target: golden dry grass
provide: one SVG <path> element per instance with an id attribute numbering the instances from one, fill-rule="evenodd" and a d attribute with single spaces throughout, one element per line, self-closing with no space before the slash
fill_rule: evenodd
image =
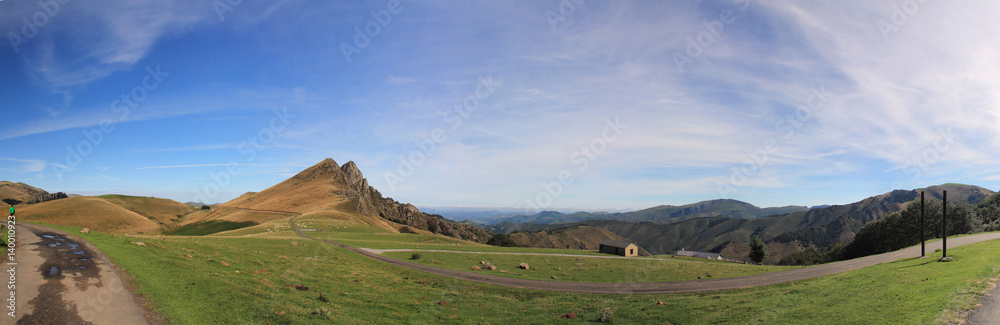
<path id="1" fill-rule="evenodd" d="M 291 211 L 305 214 L 319 211 L 334 210 L 347 200 L 341 194 L 345 189 L 335 181 L 334 176 L 340 173 L 339 169 L 332 160 L 328 159 L 299 173 L 291 178 L 262 191 L 257 193 L 243 195 L 222 205 L 224 206 L 250 208 L 264 210 Z"/>
<path id="2" fill-rule="evenodd" d="M 153 221 L 165 226 L 172 226 L 178 223 L 187 215 L 198 210 L 198 208 L 172 200 L 159 198 L 117 195 L 106 195 L 98 197 L 109 202 L 137 213 Z"/>
<path id="3" fill-rule="evenodd" d="M 228 202 L 221 204 L 208 214 L 200 213 L 193 214 L 185 220 L 184 224 L 215 220 L 238 222 L 255 222 L 262 225 L 275 221 L 288 219 L 289 215 L 285 214 L 240 210 L 235 208 L 260 210 L 285 211 L 301 213 L 304 219 L 313 218 L 350 221 L 362 226 L 371 227 L 396 234 L 403 226 L 378 217 L 361 214 L 355 210 L 353 201 L 345 196 L 348 191 L 337 177 L 343 174 L 332 159 L 327 159 L 278 184 L 257 193 L 248 193 Z"/>
<path id="4" fill-rule="evenodd" d="M 8 198 L 20 201 L 26 201 L 30 200 L 39 194 L 44 192 L 44 191 L 26 184 L 6 181 L 0 181 L 0 198 L 6 199 Z"/>
<path id="5" fill-rule="evenodd" d="M 159 224 L 142 215 L 119 206 L 99 197 L 73 197 L 29 205 L 18 205 L 18 220 L 70 226 L 85 227 L 98 231 L 109 233 L 160 234 L 161 228 Z"/>

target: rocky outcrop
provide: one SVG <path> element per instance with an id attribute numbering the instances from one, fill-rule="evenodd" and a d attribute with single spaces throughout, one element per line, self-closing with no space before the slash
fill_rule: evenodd
<path id="1" fill-rule="evenodd" d="M 32 203 L 36 203 L 65 198 L 69 197 L 63 192 L 58 192 L 56 193 L 47 193 L 36 196 L 33 200 L 26 202 L 30 204 Z"/>
<path id="2" fill-rule="evenodd" d="M 368 184 L 367 180 L 354 162 L 350 161 L 339 167 L 333 159 L 327 159 L 315 167 L 317 173 L 331 176 L 334 182 L 341 182 L 345 189 L 336 194 L 347 198 L 352 202 L 355 210 L 362 214 L 377 216 L 390 221 L 418 229 L 426 230 L 437 234 L 479 242 L 486 242 L 494 233 L 474 226 L 454 222 L 437 215 L 425 214 L 411 204 L 398 202 L 390 198 L 385 197 L 376 189 Z"/>

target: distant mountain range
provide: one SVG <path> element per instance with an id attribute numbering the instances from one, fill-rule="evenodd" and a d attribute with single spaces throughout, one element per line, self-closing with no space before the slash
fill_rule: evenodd
<path id="1" fill-rule="evenodd" d="M 768 216 L 810 210 L 804 206 L 791 206 L 767 208 L 761 208 L 745 202 L 729 199 L 718 199 L 679 206 L 663 205 L 636 211 L 619 213 L 595 212 L 578 212 L 567 214 L 554 211 L 543 211 L 533 215 L 521 215 L 505 218 L 495 219 L 493 223 L 502 226 L 489 228 L 503 231 L 503 224 L 531 223 L 546 224 L 576 222 L 595 219 L 602 220 L 637 221 L 652 221 L 660 223 L 672 223 L 692 219 L 716 216 L 724 216 L 736 218 L 753 219 Z"/>
<path id="2" fill-rule="evenodd" d="M 807 210 L 801 206 L 799 211 L 777 215 L 749 218 L 744 214 L 734 217 L 715 212 L 724 210 L 743 211 L 739 206 L 751 211 L 764 211 L 746 208 L 750 204 L 731 200 L 705 201 L 718 203 L 713 205 L 702 202 L 686 206 L 670 208 L 658 207 L 632 212 L 630 216 L 646 216 L 646 220 L 589 219 L 580 221 L 545 224 L 540 222 L 528 223 L 505 223 L 489 226 L 491 230 L 507 233 L 516 231 L 529 232 L 543 231 L 552 232 L 558 229 L 583 225 L 602 228 L 632 241 L 655 254 L 665 254 L 684 248 L 689 250 L 720 251 L 731 243 L 745 243 L 750 236 L 757 235 L 766 241 L 785 243 L 796 242 L 803 246 L 813 245 L 824 247 L 833 243 L 849 241 L 863 225 L 900 210 L 908 203 L 918 198 L 920 190 L 927 192 L 928 198 L 940 199 L 943 190 L 948 190 L 950 203 L 965 203 L 974 205 L 992 195 L 993 191 L 976 186 L 959 184 L 946 184 L 915 190 L 898 190 L 845 205 L 837 205 Z M 548 219 L 543 213 L 540 220 L 553 220 L 556 214 L 549 213 Z M 668 216 L 659 219 L 655 216 Z"/>

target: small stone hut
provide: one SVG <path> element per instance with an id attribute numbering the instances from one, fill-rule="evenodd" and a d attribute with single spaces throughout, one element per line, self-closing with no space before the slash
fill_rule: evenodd
<path id="1" fill-rule="evenodd" d="M 631 256 L 638 256 L 640 250 L 638 246 L 633 243 L 628 242 L 620 240 L 606 239 L 601 242 L 599 246 L 599 252 L 604 253 L 617 255 L 630 257 Z"/>

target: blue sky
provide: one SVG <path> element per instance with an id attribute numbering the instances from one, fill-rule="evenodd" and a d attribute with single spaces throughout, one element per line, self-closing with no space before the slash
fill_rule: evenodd
<path id="1" fill-rule="evenodd" d="M 330 156 L 340 164 L 353 160 L 382 194 L 421 206 L 492 206 L 542 208 L 620 209 L 684 203 L 726 197 L 762 206 L 843 204 L 899 188 L 910 189 L 954 181 L 1000 190 L 1000 168 L 993 162 L 1000 152 L 1000 59 L 996 2 L 839 1 L 835 2 L 679 1 L 371 1 L 367 2 L 245 1 L 232 7 L 228 1 L 6 1 L 0 2 L 0 28 L 7 42 L 0 45 L 0 102 L 4 126 L 0 131 L 0 178 L 56 191 L 86 194 L 116 193 L 219 202 L 269 187 Z"/>

